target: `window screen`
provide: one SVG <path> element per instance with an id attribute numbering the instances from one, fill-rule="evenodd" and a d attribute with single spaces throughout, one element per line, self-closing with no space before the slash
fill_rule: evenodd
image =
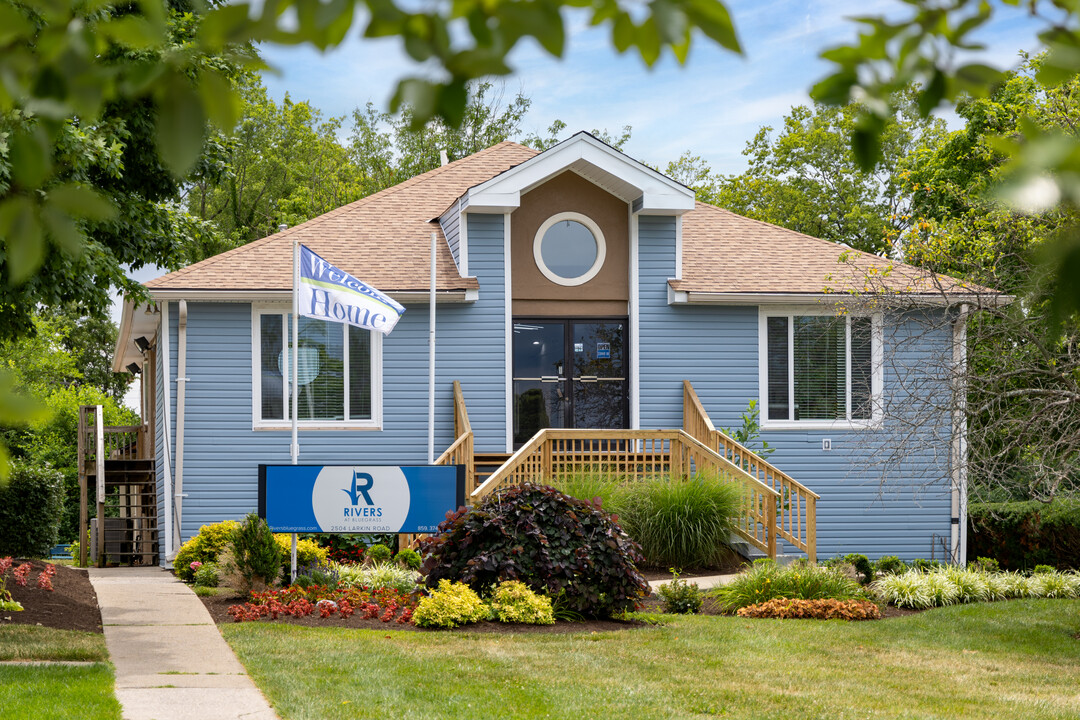
<path id="1" fill-rule="evenodd" d="M 830 420 L 846 418 L 846 332 L 844 320 L 826 316 L 796 316 L 794 320 L 793 354 L 794 372 L 795 420 Z"/>
<path id="2" fill-rule="evenodd" d="M 789 364 L 788 317 L 768 317 L 767 322 L 767 342 L 768 410 L 768 418 L 772 420 L 789 420 Z"/>

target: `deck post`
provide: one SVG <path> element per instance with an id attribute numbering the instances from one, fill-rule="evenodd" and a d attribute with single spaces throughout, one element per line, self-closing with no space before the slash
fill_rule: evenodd
<path id="1" fill-rule="evenodd" d="M 97 546 L 95 550 L 98 567 L 103 567 L 105 563 L 105 519 L 104 515 L 105 497 L 105 463 L 103 406 L 97 404 L 94 408 L 95 418 L 95 448 L 96 498 L 96 510 L 98 521 Z"/>
<path id="2" fill-rule="evenodd" d="M 767 522 L 767 537 L 768 555 L 771 559 L 775 560 L 777 553 L 777 524 L 776 520 L 777 506 L 777 499 L 765 495 Z"/>
<path id="3" fill-rule="evenodd" d="M 806 498 L 806 512 L 807 516 L 806 525 L 807 531 L 806 535 L 807 553 L 808 558 L 811 563 L 816 563 L 816 498 L 809 494 Z"/>

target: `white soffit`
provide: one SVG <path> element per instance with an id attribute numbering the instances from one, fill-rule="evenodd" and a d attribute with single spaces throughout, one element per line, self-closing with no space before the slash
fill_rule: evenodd
<path id="1" fill-rule="evenodd" d="M 492 213 L 510 213 L 520 205 L 520 196 L 561 172 L 571 170 L 633 206 L 635 212 L 664 215 L 681 215 L 693 209 L 695 202 L 693 191 L 603 143 L 587 133 L 582 132 L 552 148 L 468 190 L 461 200 L 461 211 Z"/>

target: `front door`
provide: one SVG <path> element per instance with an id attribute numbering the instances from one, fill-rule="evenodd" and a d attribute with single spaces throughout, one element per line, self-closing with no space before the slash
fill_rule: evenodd
<path id="1" fill-rule="evenodd" d="M 627 349 L 627 319 L 519 319 L 514 322 L 513 345 L 513 415 L 515 447 L 523 445 L 541 428 L 585 428 L 622 429 L 628 426 L 629 415 L 626 347 Z"/>

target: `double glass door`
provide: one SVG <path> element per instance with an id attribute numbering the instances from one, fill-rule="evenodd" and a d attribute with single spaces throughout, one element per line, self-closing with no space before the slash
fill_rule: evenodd
<path id="1" fill-rule="evenodd" d="M 513 345 L 513 418 L 515 447 L 523 444 L 542 428 L 593 428 L 620 429 L 628 426 L 627 322 L 625 318 L 611 319 L 519 319 L 514 320 Z"/>

